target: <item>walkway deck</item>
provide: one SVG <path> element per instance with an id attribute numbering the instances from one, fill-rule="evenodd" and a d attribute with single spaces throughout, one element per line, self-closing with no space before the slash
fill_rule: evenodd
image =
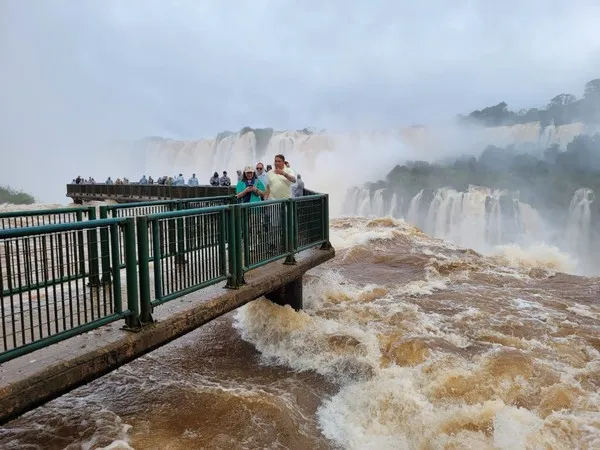
<path id="1" fill-rule="evenodd" d="M 246 285 L 234 290 L 224 289 L 222 284 L 215 285 L 196 291 L 177 300 L 166 303 L 155 309 L 153 315 L 157 322 L 136 332 L 124 331 L 122 321 L 114 322 L 82 335 L 77 336 L 4 363 L 0 367 L 0 425 L 79 386 L 98 378 L 128 362 L 169 342 L 234 309 L 277 289 L 286 284 L 301 277 L 308 270 L 334 257 L 334 249 L 324 250 L 314 248 L 296 253 L 296 265 L 283 265 L 280 260 L 255 269 L 245 274 Z"/>
<path id="2" fill-rule="evenodd" d="M 75 203 L 80 203 L 90 201 L 102 201 L 111 200 L 120 203 L 131 203 L 143 201 L 162 200 L 223 196 L 235 194 L 235 186 L 226 187 L 201 185 L 203 186 L 175 186 L 152 184 L 141 185 L 136 183 L 115 185 L 116 184 L 109 185 L 102 183 L 95 184 L 67 184 L 67 197 L 71 197 Z"/>

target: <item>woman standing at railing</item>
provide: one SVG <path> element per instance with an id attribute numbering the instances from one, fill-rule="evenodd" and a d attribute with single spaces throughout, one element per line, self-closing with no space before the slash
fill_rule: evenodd
<path id="1" fill-rule="evenodd" d="M 242 203 L 256 202 L 261 201 L 261 197 L 265 195 L 265 188 L 262 182 L 257 177 L 254 170 L 251 166 L 246 166 L 242 179 L 237 183 L 236 190 L 236 197 L 241 200 Z"/>

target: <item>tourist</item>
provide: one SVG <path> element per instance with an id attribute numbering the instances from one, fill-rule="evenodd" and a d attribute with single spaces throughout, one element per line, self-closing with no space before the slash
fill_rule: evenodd
<path id="1" fill-rule="evenodd" d="M 213 186 L 219 186 L 220 184 L 219 176 L 218 172 L 214 172 L 213 177 L 210 178 L 210 185 Z"/>
<path id="2" fill-rule="evenodd" d="M 292 197 L 302 197 L 304 194 L 304 183 L 302 179 L 300 174 L 297 174 L 296 181 L 297 182 L 292 185 Z"/>
<path id="3" fill-rule="evenodd" d="M 198 180 L 195 173 L 193 173 L 192 177 L 189 179 L 188 184 L 190 186 L 198 186 L 199 184 Z"/>
<path id="4" fill-rule="evenodd" d="M 264 187 L 265 187 L 265 191 L 268 184 L 268 177 L 267 173 L 264 169 L 264 166 L 262 162 L 258 162 L 256 166 L 256 175 L 261 182 L 262 182 Z"/>
<path id="5" fill-rule="evenodd" d="M 265 198 L 272 199 L 286 199 L 291 198 L 291 185 L 297 180 L 291 169 L 285 166 L 285 157 L 280 154 L 275 156 L 274 161 L 274 169 L 268 172 L 268 184 L 266 191 Z"/>
<path id="6" fill-rule="evenodd" d="M 219 182 L 220 186 L 229 186 L 231 185 L 231 181 L 227 174 L 227 171 L 223 171 L 223 175 L 220 179 Z"/>
<path id="7" fill-rule="evenodd" d="M 236 197 L 241 200 L 242 203 L 259 202 L 265 194 L 265 188 L 263 184 L 260 180 L 251 166 L 247 166 L 244 171 L 242 180 L 237 183 L 236 190 Z"/>

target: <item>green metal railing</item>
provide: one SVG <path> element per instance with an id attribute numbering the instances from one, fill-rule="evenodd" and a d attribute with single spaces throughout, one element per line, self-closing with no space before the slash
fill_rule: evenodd
<path id="1" fill-rule="evenodd" d="M 328 196 L 321 194 L 312 194 L 299 198 L 239 204 L 230 196 L 209 200 L 222 201 L 222 205 L 194 208 L 206 204 L 206 199 L 191 199 L 186 202 L 148 202 L 135 205 L 113 205 L 100 208 L 103 219 L 34 227 L 0 230 L 0 290 L 2 294 L 0 313 L 0 362 L 5 361 L 113 321 L 124 318 L 128 327 L 135 328 L 153 321 L 152 310 L 159 305 L 203 288 L 223 282 L 227 288 L 236 289 L 245 283 L 245 275 L 248 271 L 284 258 L 286 264 L 294 264 L 297 252 L 313 247 L 328 248 Z M 126 290 L 121 288 L 124 274 Z"/>
<path id="2" fill-rule="evenodd" d="M 226 196 L 204 197 L 175 200 L 164 200 L 144 202 L 109 205 L 104 205 L 100 207 L 100 218 L 133 217 L 187 209 L 195 209 L 207 207 L 218 206 L 235 203 L 235 196 L 231 195 Z"/>
<path id="3" fill-rule="evenodd" d="M 292 223 L 297 227 L 294 234 L 294 250 L 299 251 L 318 245 L 328 244 L 329 240 L 329 207 L 327 195 L 315 194 L 296 198 L 293 201 L 295 205 Z"/>
<path id="4" fill-rule="evenodd" d="M 193 198 L 178 200 L 166 200 L 125 204 L 106 205 L 100 206 L 100 218 L 134 217 L 151 215 L 168 212 L 191 209 L 195 209 L 236 203 L 236 197 L 233 195 L 221 196 Z M 123 251 L 124 241 L 121 235 L 118 240 L 121 248 L 121 256 L 120 264 L 121 268 L 125 268 L 125 261 L 122 257 L 124 255 Z M 170 223 L 171 228 L 170 235 L 176 235 L 176 223 Z M 152 241 L 150 241 L 150 252 L 152 256 L 153 248 Z M 104 278 L 106 281 L 108 274 Z"/>
<path id="5" fill-rule="evenodd" d="M 96 211 L 94 207 L 71 207 L 67 208 L 50 209 L 42 210 L 18 211 L 4 212 L 0 213 L 0 230 L 27 227 L 33 227 L 54 224 L 77 222 L 88 219 L 93 221 L 96 217 Z"/>
<path id="6" fill-rule="evenodd" d="M 138 303 L 138 286 L 136 282 L 135 251 L 135 232 L 133 219 L 109 219 L 5 230 L 0 230 L 0 289 L 2 296 L 0 307 L 0 362 L 8 360 L 122 318 L 127 318 L 128 325 L 136 326 Z M 106 230 L 108 250 L 112 263 L 112 286 L 100 286 L 98 264 L 103 249 L 98 240 L 99 232 Z M 120 229 L 124 229 L 128 242 L 124 252 L 127 262 L 125 295 L 127 308 L 123 309 L 124 296 L 121 287 L 121 272 L 118 266 L 119 249 L 117 240 Z"/>
<path id="7" fill-rule="evenodd" d="M 269 263 L 290 255 L 292 251 L 291 233 L 293 233 L 290 211 L 292 211 L 294 204 L 291 200 L 285 201 L 270 200 L 262 202 L 240 204 L 240 216 L 242 233 L 241 244 L 243 251 L 243 258 L 242 271 L 246 271 Z"/>
<path id="8" fill-rule="evenodd" d="M 141 297 L 142 311 L 141 320 L 145 322 L 150 321 L 148 313 L 155 306 L 197 290 L 228 279 L 233 259 L 227 256 L 227 252 L 233 252 L 236 246 L 227 246 L 227 237 L 234 239 L 235 227 L 234 208 L 226 206 L 216 206 L 207 208 L 177 211 L 147 216 L 137 217 L 137 230 Z M 150 261 L 153 266 L 153 296 L 150 285 Z M 154 252 L 150 254 L 150 247 L 155 248 Z"/>
<path id="9" fill-rule="evenodd" d="M 251 270 L 284 258 L 286 264 L 295 264 L 295 253 L 312 247 L 328 245 L 328 195 L 317 194 L 288 200 L 274 200 L 243 204 L 176 211 L 137 217 L 137 226 L 141 313 L 140 320 L 144 323 L 153 321 L 150 314 L 155 306 L 225 280 L 228 288 L 236 288 L 244 284 L 244 274 Z"/>

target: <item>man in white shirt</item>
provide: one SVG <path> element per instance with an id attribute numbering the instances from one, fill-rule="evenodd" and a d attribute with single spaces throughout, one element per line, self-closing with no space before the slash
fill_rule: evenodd
<path id="1" fill-rule="evenodd" d="M 274 157 L 274 168 L 267 173 L 268 177 L 268 184 L 265 195 L 265 199 L 286 199 L 291 198 L 291 186 L 296 180 L 296 178 L 293 171 L 285 166 L 285 157 L 279 154 Z"/>

